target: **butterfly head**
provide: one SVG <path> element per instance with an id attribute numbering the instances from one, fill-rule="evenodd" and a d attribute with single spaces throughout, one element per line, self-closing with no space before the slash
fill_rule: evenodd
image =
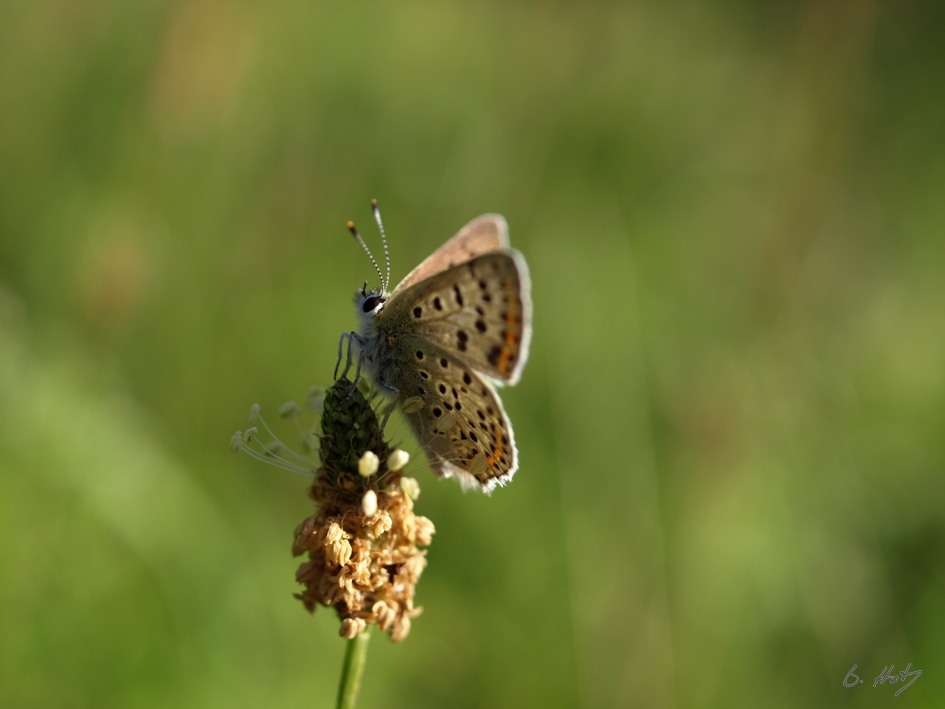
<path id="1" fill-rule="evenodd" d="M 371 320 L 380 313 L 387 298 L 387 291 L 390 279 L 390 259 L 384 230 L 376 200 L 372 200 L 372 208 L 382 239 L 387 269 L 386 277 L 382 272 L 377 262 L 351 220 L 347 222 L 347 227 L 356 240 L 362 247 L 372 262 L 380 280 L 381 288 L 367 290 L 367 281 L 355 294 L 355 300 L 356 312 L 360 320 Z"/>
<path id="2" fill-rule="evenodd" d="M 383 289 L 379 288 L 368 289 L 366 280 L 364 285 L 355 292 L 354 302 L 357 316 L 361 320 L 372 320 L 381 312 L 387 299 L 386 295 Z"/>

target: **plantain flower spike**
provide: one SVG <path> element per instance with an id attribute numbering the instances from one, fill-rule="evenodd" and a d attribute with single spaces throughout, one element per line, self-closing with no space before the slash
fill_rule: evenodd
<path id="1" fill-rule="evenodd" d="M 341 620 L 339 635 L 351 639 L 374 624 L 395 642 L 401 642 L 410 632 L 411 622 L 423 609 L 414 605 L 415 587 L 426 564 L 426 549 L 435 530 L 432 521 L 414 514 L 413 507 L 420 486 L 400 473 L 408 458 L 402 451 L 393 451 L 385 439 L 374 410 L 362 390 L 342 378 L 324 393 L 321 411 L 321 433 L 318 437 L 320 463 L 308 494 L 316 504 L 316 512 L 301 523 L 294 532 L 293 555 L 307 557 L 297 570 L 296 579 L 305 588 L 296 596 L 311 613 L 320 605 L 333 608 Z"/>

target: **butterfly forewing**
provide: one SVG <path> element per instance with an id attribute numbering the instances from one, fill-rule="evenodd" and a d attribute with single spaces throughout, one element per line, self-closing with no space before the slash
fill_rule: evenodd
<path id="1" fill-rule="evenodd" d="M 530 335 L 530 309 L 527 268 L 521 255 L 513 250 L 486 254 L 437 274 L 409 289 L 390 303 L 389 308 L 407 308 L 406 315 L 414 325 L 417 334 L 475 370 L 499 382 L 515 383 L 527 357 Z"/>
<path id="2" fill-rule="evenodd" d="M 485 214 L 471 221 L 454 236 L 412 271 L 396 288 L 393 295 L 453 266 L 467 261 L 484 253 L 508 248 L 508 226 L 503 216 L 495 214 Z"/>

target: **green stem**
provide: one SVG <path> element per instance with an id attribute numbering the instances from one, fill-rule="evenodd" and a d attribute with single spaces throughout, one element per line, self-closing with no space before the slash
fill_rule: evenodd
<path id="1" fill-rule="evenodd" d="M 337 703 L 337 709 L 354 709 L 366 660 L 367 649 L 370 636 L 369 632 L 365 632 L 348 641 L 342 672 Z"/>

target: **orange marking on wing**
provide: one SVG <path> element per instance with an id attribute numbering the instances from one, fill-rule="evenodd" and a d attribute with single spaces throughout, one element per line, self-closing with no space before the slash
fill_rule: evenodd
<path id="1" fill-rule="evenodd" d="M 495 454 L 496 458 L 501 460 L 503 456 L 505 447 L 501 439 L 502 434 L 502 430 L 497 426 L 493 428 L 493 433 L 496 443 L 496 449 Z"/>
<path id="2" fill-rule="evenodd" d="M 503 374 L 507 374 L 510 368 L 511 361 L 513 354 L 512 350 L 509 348 L 502 348 L 498 362 L 497 367 Z"/>

